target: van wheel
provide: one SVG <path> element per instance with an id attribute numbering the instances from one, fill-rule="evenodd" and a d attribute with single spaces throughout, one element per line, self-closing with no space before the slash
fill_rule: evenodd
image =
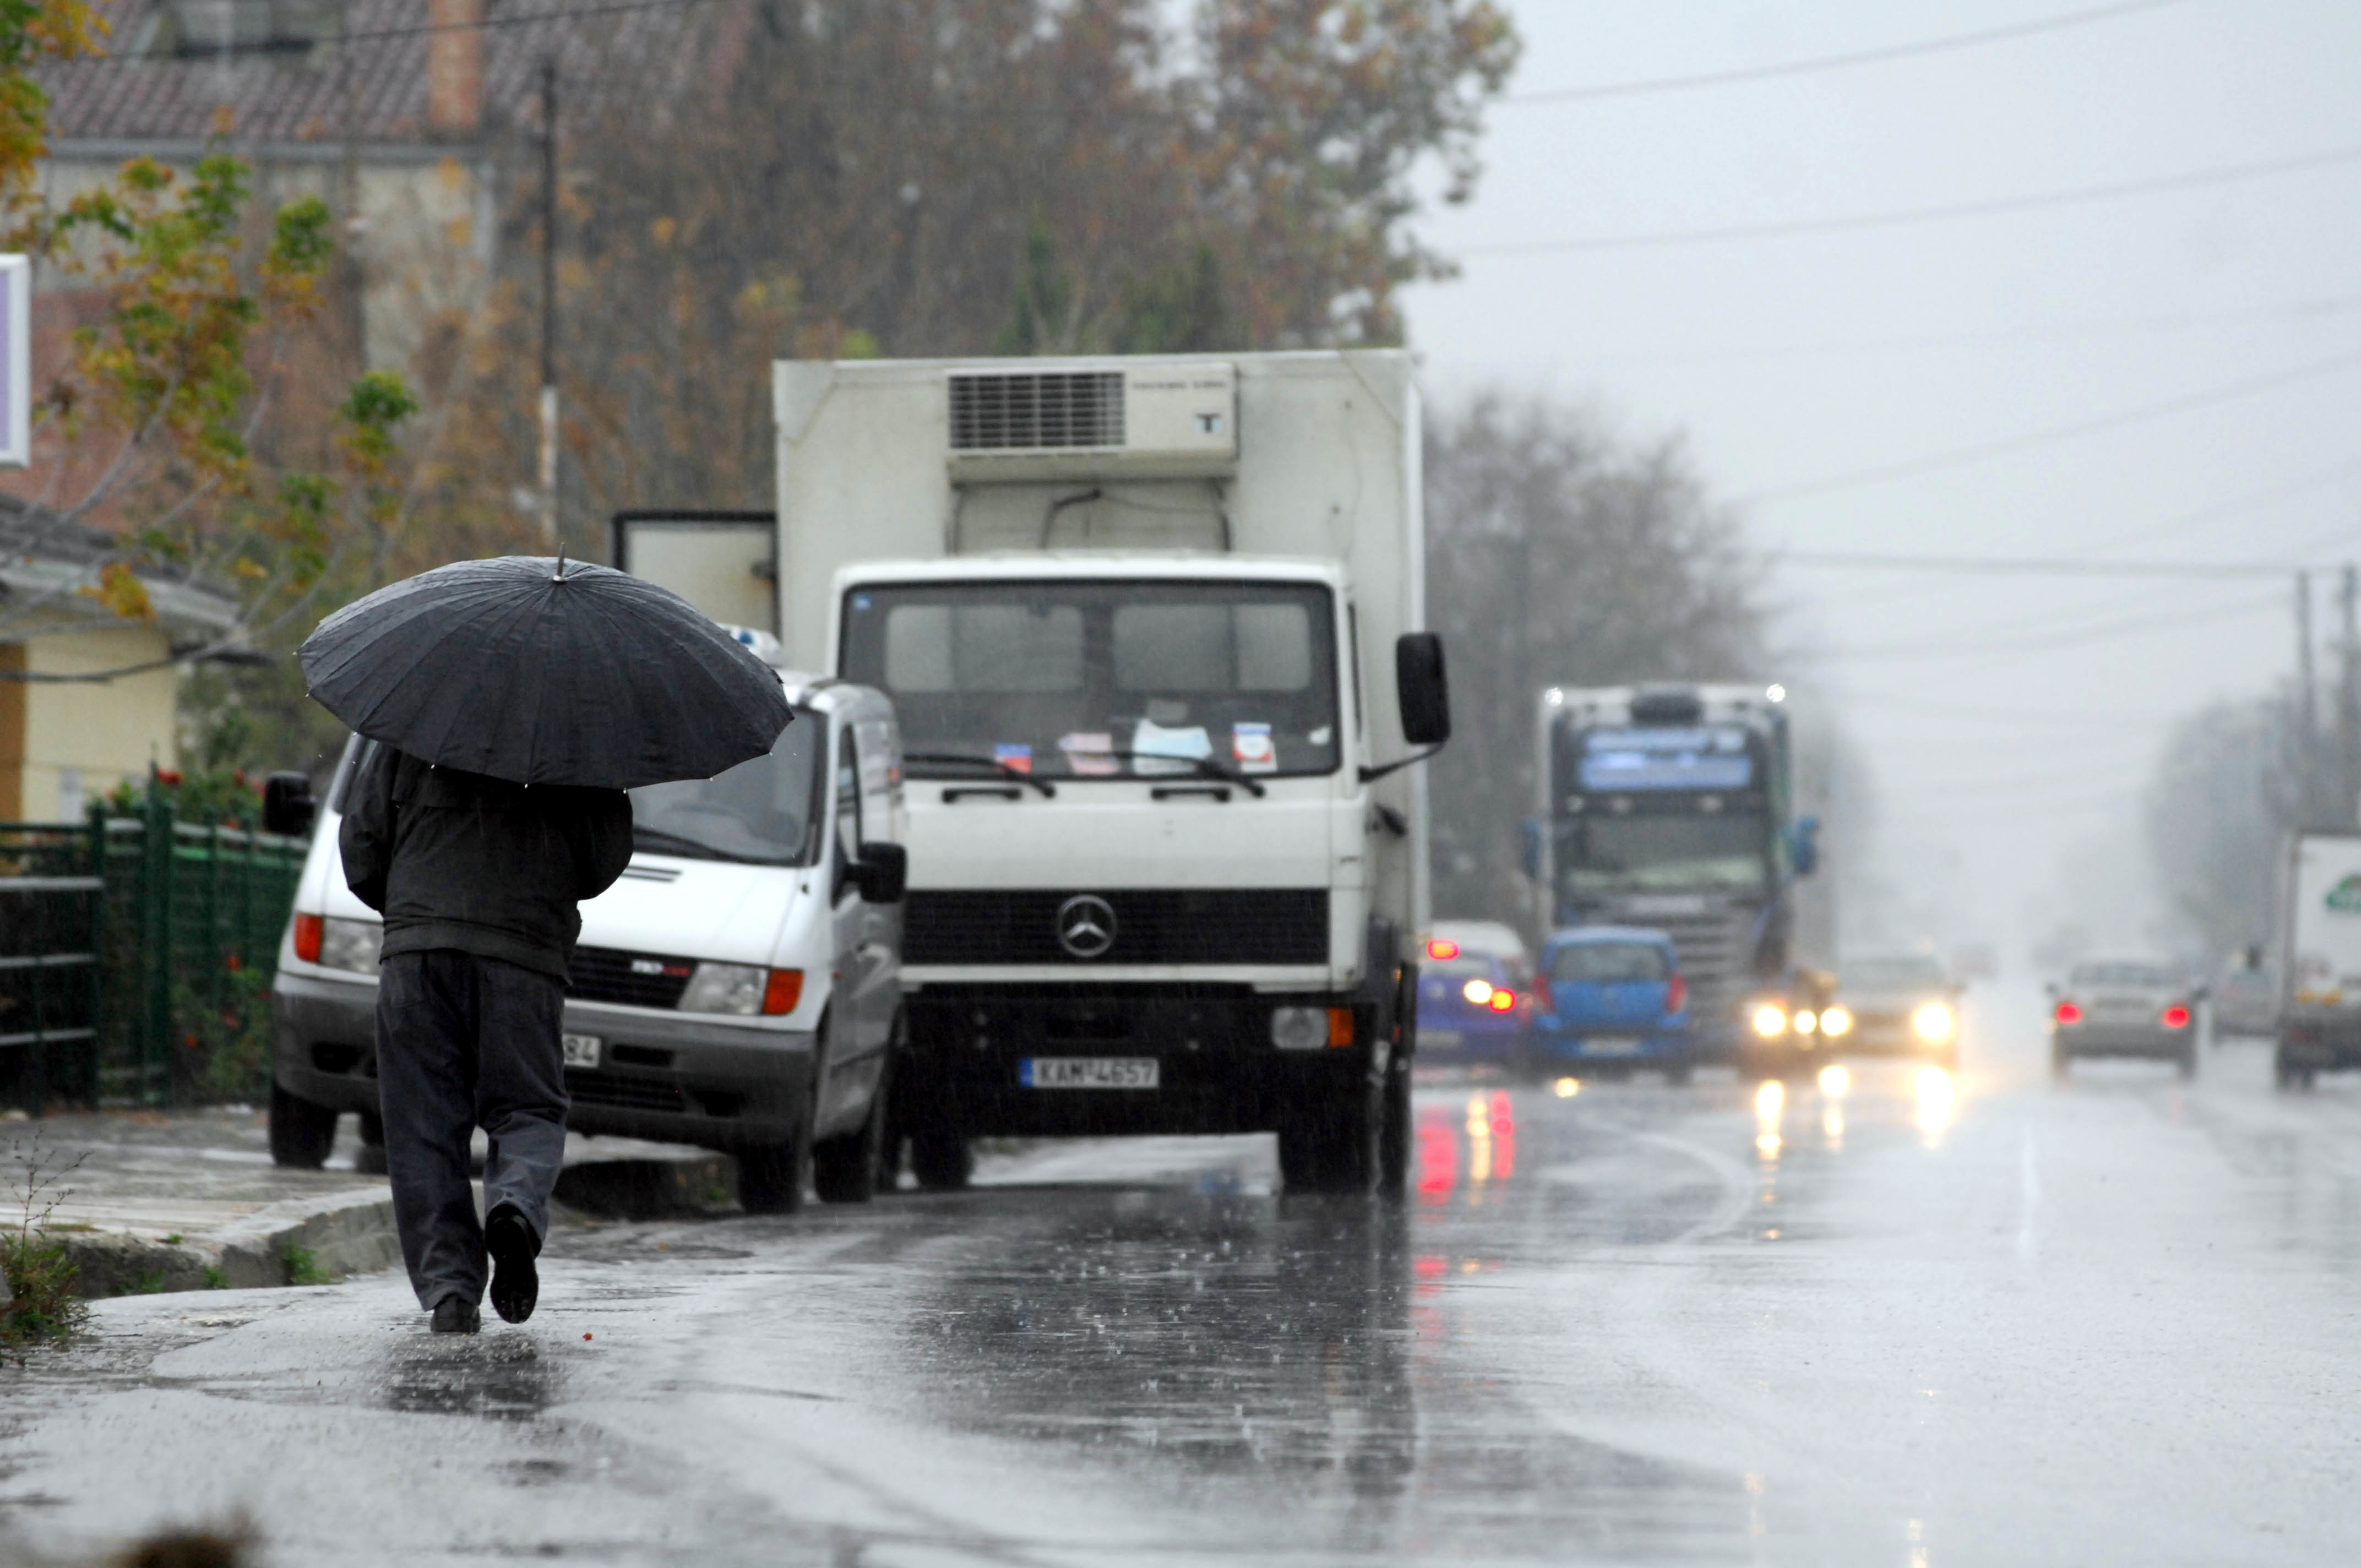
<path id="1" fill-rule="evenodd" d="M 899 1026 L 897 1022 L 895 1045 L 886 1052 L 866 1115 L 856 1132 L 818 1141 L 814 1148 L 813 1173 L 816 1193 L 823 1202 L 859 1203 L 871 1201 L 878 1189 L 886 1146 L 885 1128 L 891 1064 L 898 1047 Z"/>
<path id="2" fill-rule="evenodd" d="M 269 1142 L 274 1164 L 282 1168 L 320 1169 L 333 1149 L 340 1113 L 299 1098 L 274 1082 L 269 1113 Z"/>
<path id="3" fill-rule="evenodd" d="M 806 1105 L 798 1132 L 785 1141 L 743 1146 L 735 1150 L 741 1206 L 749 1214 L 794 1213 L 800 1209 L 812 1163 L 811 1105 Z"/>

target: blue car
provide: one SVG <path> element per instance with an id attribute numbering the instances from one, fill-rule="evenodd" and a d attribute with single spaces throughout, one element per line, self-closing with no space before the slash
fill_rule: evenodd
<path id="1" fill-rule="evenodd" d="M 1429 933 L 1420 959 L 1417 1059 L 1429 1066 L 1465 1065 L 1494 1066 L 1514 1070 L 1524 1059 L 1526 1029 L 1531 1012 L 1531 956 L 1514 928 L 1494 922 L 1448 921 L 1437 923 Z"/>
<path id="2" fill-rule="evenodd" d="M 1538 1009 L 1530 1031 L 1530 1066 L 1537 1076 L 1607 1076 L 1644 1069 L 1662 1070 L 1672 1083 L 1686 1082 L 1696 1062 L 1684 979 L 1672 939 L 1660 930 L 1601 927 L 1558 930 L 1543 945 L 1537 966 Z"/>

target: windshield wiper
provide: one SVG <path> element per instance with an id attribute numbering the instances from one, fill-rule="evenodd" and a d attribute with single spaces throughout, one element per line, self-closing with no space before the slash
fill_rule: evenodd
<path id="1" fill-rule="evenodd" d="M 686 835 L 635 823 L 632 829 L 635 845 L 642 839 L 650 840 L 650 847 L 661 850 L 664 845 L 674 846 L 692 858 L 703 858 L 732 862 L 758 864 L 784 864 L 787 861 L 730 851 Z"/>
<path id="2" fill-rule="evenodd" d="M 1107 757 L 1121 761 L 1137 762 L 1143 760 L 1180 764 L 1191 768 L 1199 776 L 1215 779 L 1242 787 L 1257 798 L 1266 797 L 1268 791 L 1262 784 L 1208 757 L 1191 757 L 1156 752 L 1143 752 L 1133 750 L 1093 751 L 1070 752 L 1070 757 Z M 1136 773 L 1132 776 L 1151 776 Z"/>
<path id="3" fill-rule="evenodd" d="M 921 753 L 905 752 L 902 760 L 906 762 L 942 764 L 961 764 L 993 768 L 1012 782 L 1036 789 L 1046 798 L 1055 798 L 1055 785 L 1000 759 L 963 753 Z"/>

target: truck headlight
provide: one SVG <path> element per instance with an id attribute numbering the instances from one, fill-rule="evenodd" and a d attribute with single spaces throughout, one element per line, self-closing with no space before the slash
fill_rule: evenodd
<path id="1" fill-rule="evenodd" d="M 761 966 L 699 961 L 675 1007 L 683 1012 L 747 1015 L 755 1015 L 761 1011 L 768 971 Z"/>
<path id="2" fill-rule="evenodd" d="M 1773 1037 L 1784 1033 L 1787 1025 L 1787 1017 L 1784 1009 L 1776 1004 L 1766 1003 L 1756 1006 L 1751 1016 L 1752 1025 L 1757 1034 L 1765 1037 Z"/>
<path id="3" fill-rule="evenodd" d="M 1819 1015 L 1819 1028 L 1824 1035 L 1833 1037 L 1848 1034 L 1852 1025 L 1852 1019 L 1848 1010 L 1839 1005 L 1832 1005 L 1822 1010 Z"/>
<path id="4" fill-rule="evenodd" d="M 1935 1044 L 1940 1044 L 1951 1038 L 1957 1022 L 1950 1008 L 1940 1003 L 1928 1003 L 1918 1008 L 1912 1015 L 1912 1026 L 1922 1040 Z"/>
<path id="5" fill-rule="evenodd" d="M 358 973 L 374 974 L 379 970 L 384 927 L 379 922 L 330 917 L 324 920 L 318 962 L 324 967 Z"/>
<path id="6" fill-rule="evenodd" d="M 1272 1009 L 1270 1030 L 1272 1044 L 1281 1050 L 1311 1050 L 1349 1047 L 1354 1042 L 1353 1016 L 1350 1007 L 1282 1006 Z"/>

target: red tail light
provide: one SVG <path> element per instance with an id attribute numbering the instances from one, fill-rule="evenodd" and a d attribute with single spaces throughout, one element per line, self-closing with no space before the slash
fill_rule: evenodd
<path id="1" fill-rule="evenodd" d="M 315 963 L 319 962 L 323 948 L 324 924 L 323 916 L 317 915 L 297 914 L 293 922 L 293 944 L 296 956 L 302 962 Z"/>
<path id="2" fill-rule="evenodd" d="M 1665 1008 L 1668 1013 L 1679 1013 L 1685 1008 L 1686 989 L 1685 976 L 1676 973 L 1669 978 L 1666 987 Z"/>
<path id="3" fill-rule="evenodd" d="M 1543 1009 L 1554 1013 L 1556 1009 L 1553 983 L 1547 976 L 1536 977 L 1534 983 L 1536 999 Z"/>
<path id="4" fill-rule="evenodd" d="M 1459 957 L 1461 949 L 1459 944 L 1447 938 L 1433 938 L 1427 945 L 1428 957 L 1440 960 L 1448 960 Z"/>
<path id="5" fill-rule="evenodd" d="M 2059 1001 L 2054 1010 L 2054 1019 L 2059 1025 L 2072 1025 L 2081 1022 L 2084 1014 L 2079 1005 L 2071 1001 Z"/>
<path id="6" fill-rule="evenodd" d="M 2165 1027 L 2171 1029 L 2180 1029 L 2189 1026 L 2191 1020 L 2191 1010 L 2185 1005 L 2177 1004 L 2165 1008 L 2160 1018 Z"/>
<path id="7" fill-rule="evenodd" d="M 1512 1011 L 1517 1003 L 1516 992 L 1507 988 L 1499 988 L 1493 991 L 1486 1004 L 1491 1010 L 1497 1013 L 1507 1013 Z"/>

